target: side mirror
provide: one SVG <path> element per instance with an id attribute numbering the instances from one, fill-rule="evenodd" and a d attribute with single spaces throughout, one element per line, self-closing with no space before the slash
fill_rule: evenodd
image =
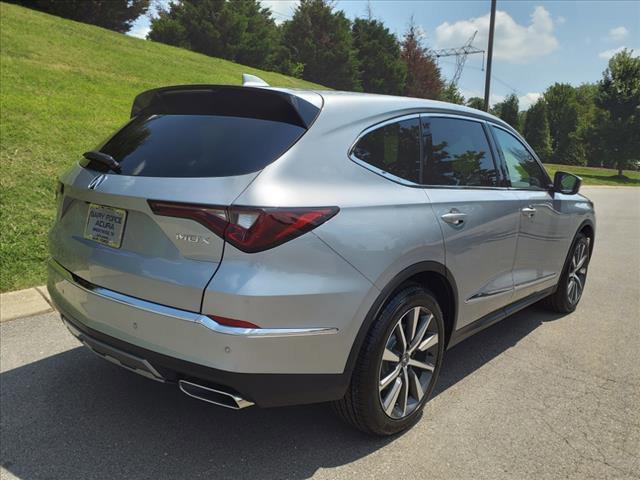
<path id="1" fill-rule="evenodd" d="M 582 179 L 578 176 L 567 172 L 557 171 L 554 176 L 553 191 L 559 193 L 571 195 L 578 193 L 581 185 Z"/>

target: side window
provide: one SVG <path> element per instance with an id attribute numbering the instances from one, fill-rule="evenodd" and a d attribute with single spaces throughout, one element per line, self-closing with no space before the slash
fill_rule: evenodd
<path id="1" fill-rule="evenodd" d="M 487 138 L 482 124 L 474 121 L 459 119 L 422 116 L 422 132 L 425 151 L 425 167 L 423 183 L 429 185 L 462 186 L 498 186 L 498 181 L 497 171 L 490 150 Z"/>
<path id="2" fill-rule="evenodd" d="M 419 121 L 417 117 L 385 125 L 364 135 L 357 143 L 352 152 L 354 156 L 363 161 L 382 170 L 415 183 L 420 183 L 420 168 Z"/>
<path id="3" fill-rule="evenodd" d="M 502 129 L 492 127 L 494 133 L 497 139 L 498 145 L 504 157 L 512 187 L 519 188 L 532 188 L 541 189 L 546 188 L 547 178 L 541 167 L 520 141 L 516 137 Z"/>

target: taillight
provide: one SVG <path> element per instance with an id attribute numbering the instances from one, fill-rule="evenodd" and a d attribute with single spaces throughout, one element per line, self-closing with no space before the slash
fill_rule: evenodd
<path id="1" fill-rule="evenodd" d="M 253 253 L 273 248 L 297 237 L 317 227 L 331 218 L 340 211 L 338 207 L 264 208 L 242 207 L 223 207 L 149 200 L 148 202 L 154 214 L 158 215 L 190 219 L 196 221 L 230 243 L 235 247 L 247 253 Z"/>

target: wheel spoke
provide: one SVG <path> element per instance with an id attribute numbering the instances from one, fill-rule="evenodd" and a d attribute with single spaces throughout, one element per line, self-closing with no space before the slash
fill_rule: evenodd
<path id="1" fill-rule="evenodd" d="M 410 366 L 432 372 L 434 371 L 435 367 L 433 364 L 431 364 L 413 359 L 414 358 L 410 358 L 408 363 Z"/>
<path id="2" fill-rule="evenodd" d="M 421 343 L 430 324 L 432 319 L 434 315 L 430 314 L 423 322 L 418 331 L 412 340 L 411 344 L 409 348 L 409 353 L 413 353 L 413 352 Z"/>
<path id="3" fill-rule="evenodd" d="M 418 325 L 421 311 L 421 307 L 415 307 L 412 311 L 407 313 L 408 318 L 409 316 L 409 321 L 408 325 L 409 329 L 408 333 L 408 337 L 410 341 L 415 337 L 416 330 Z"/>
<path id="4" fill-rule="evenodd" d="M 576 271 L 580 270 L 586 261 L 587 257 L 587 255 L 582 255 L 579 261 L 576 265 L 574 270 Z"/>
<path id="5" fill-rule="evenodd" d="M 400 358 L 398 355 L 388 348 L 385 348 L 385 350 L 383 354 L 383 361 L 394 362 L 400 362 Z"/>
<path id="6" fill-rule="evenodd" d="M 578 275 L 574 275 L 574 278 L 573 276 L 576 285 L 576 289 L 575 291 L 576 297 L 579 297 L 581 295 L 583 288 L 582 282 Z"/>
<path id="7" fill-rule="evenodd" d="M 383 401 L 383 407 L 387 415 L 391 416 L 395 405 L 400 393 L 402 386 L 402 382 L 400 379 L 396 379 L 395 383 Z"/>
<path id="8" fill-rule="evenodd" d="M 412 396 L 418 400 L 418 403 L 423 398 L 424 392 L 418 376 L 412 368 L 409 372 L 409 379 L 411 388 L 411 392 Z"/>
<path id="9" fill-rule="evenodd" d="M 402 382 L 403 384 L 400 397 L 400 401 L 401 415 L 406 416 L 409 394 L 409 379 L 406 366 L 402 374 Z"/>
<path id="10" fill-rule="evenodd" d="M 438 334 L 436 333 L 426 337 L 418 347 L 419 352 L 420 351 L 425 351 L 430 348 L 438 344 Z"/>
<path id="11" fill-rule="evenodd" d="M 379 385 L 379 390 L 381 391 L 388 387 L 391 383 L 392 382 L 398 377 L 402 370 L 402 368 L 400 364 L 398 364 L 394 370 L 387 375 L 387 376 L 380 380 Z"/>
<path id="12" fill-rule="evenodd" d="M 396 338 L 398 339 L 400 344 L 400 348 L 403 353 L 406 352 L 407 348 L 407 342 L 402 325 L 402 321 L 400 321 L 397 325 L 395 329 L 396 334 Z"/>

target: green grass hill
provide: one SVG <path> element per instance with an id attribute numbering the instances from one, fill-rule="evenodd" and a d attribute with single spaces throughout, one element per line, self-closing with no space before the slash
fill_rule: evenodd
<path id="1" fill-rule="evenodd" d="M 315 85 L 304 81 L 153 42 L 133 38 L 97 27 L 60 18 L 6 3 L 0 3 L 0 257 L 0 291 L 13 290 L 45 282 L 46 235 L 54 216 L 54 190 L 56 178 L 59 174 L 128 119 L 133 98 L 142 91 L 159 86 L 196 83 L 240 84 L 242 72 L 259 75 L 272 85 L 300 87 Z"/>

